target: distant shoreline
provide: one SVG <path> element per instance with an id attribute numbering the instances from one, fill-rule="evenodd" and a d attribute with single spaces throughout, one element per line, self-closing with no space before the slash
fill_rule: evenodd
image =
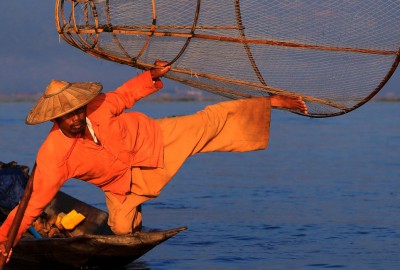
<path id="1" fill-rule="evenodd" d="M 400 97 L 381 97 L 377 98 L 374 98 L 370 101 L 386 102 L 400 102 Z"/>

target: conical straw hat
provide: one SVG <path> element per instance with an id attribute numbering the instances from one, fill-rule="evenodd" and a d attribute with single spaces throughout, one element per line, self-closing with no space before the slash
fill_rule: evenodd
<path id="1" fill-rule="evenodd" d="M 101 92 L 103 86 L 99 83 L 89 82 L 75 82 L 71 83 L 64 81 L 52 80 L 46 89 L 43 95 L 31 110 L 26 118 L 25 123 L 32 125 L 37 124 L 57 118 L 77 109 L 87 104 Z"/>

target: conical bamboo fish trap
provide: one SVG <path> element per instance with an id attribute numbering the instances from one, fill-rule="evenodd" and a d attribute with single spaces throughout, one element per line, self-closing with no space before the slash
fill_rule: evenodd
<path id="1" fill-rule="evenodd" d="M 195 1 L 179 0 L 148 1 L 120 0 L 57 0 L 55 10 L 56 25 L 60 36 L 67 42 L 87 53 L 108 60 L 142 69 L 149 69 L 156 59 L 166 60 L 173 67 L 166 77 L 185 84 L 230 98 L 245 98 L 274 94 L 301 95 L 309 107 L 309 117 L 324 117 L 344 114 L 357 108 L 372 98 L 386 83 L 397 67 L 400 57 L 400 0 L 267 0 L 221 1 L 199 0 Z"/>

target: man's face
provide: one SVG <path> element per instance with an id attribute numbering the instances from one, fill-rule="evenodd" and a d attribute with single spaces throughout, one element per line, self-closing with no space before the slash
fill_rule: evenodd
<path id="1" fill-rule="evenodd" d="M 84 131 L 86 127 L 86 106 L 83 106 L 67 114 L 55 119 L 59 126 L 62 132 L 68 137 L 72 138 L 76 137 L 76 135 Z"/>

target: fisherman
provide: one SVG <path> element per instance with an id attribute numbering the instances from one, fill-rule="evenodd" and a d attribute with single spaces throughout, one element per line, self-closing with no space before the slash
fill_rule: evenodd
<path id="1" fill-rule="evenodd" d="M 212 105 L 192 115 L 165 118 L 156 120 L 138 112 L 124 112 L 141 99 L 161 89 L 163 85 L 160 78 L 171 69 L 165 61 L 155 61 L 155 67 L 129 80 L 112 92 L 101 93 L 102 85 L 94 82 L 72 83 L 55 80 L 51 81 L 43 94 L 26 118 L 26 124 L 38 124 L 49 120 L 53 122 L 53 126 L 37 154 L 33 191 L 22 221 L 14 244 L 18 242 L 22 235 L 31 225 L 68 179 L 75 178 L 94 184 L 104 191 L 109 215 L 108 224 L 115 234 L 129 234 L 141 229 L 142 222 L 141 204 L 158 196 L 162 189 L 176 173 L 188 157 L 201 152 L 227 151 L 238 152 L 259 150 L 267 148 L 269 133 L 271 108 L 280 108 L 292 110 L 307 114 L 307 107 L 300 97 L 293 97 L 278 95 L 243 100 L 227 101 Z M 0 228 L 0 251 L 4 254 L 7 235 L 16 212 L 16 206 Z"/>

